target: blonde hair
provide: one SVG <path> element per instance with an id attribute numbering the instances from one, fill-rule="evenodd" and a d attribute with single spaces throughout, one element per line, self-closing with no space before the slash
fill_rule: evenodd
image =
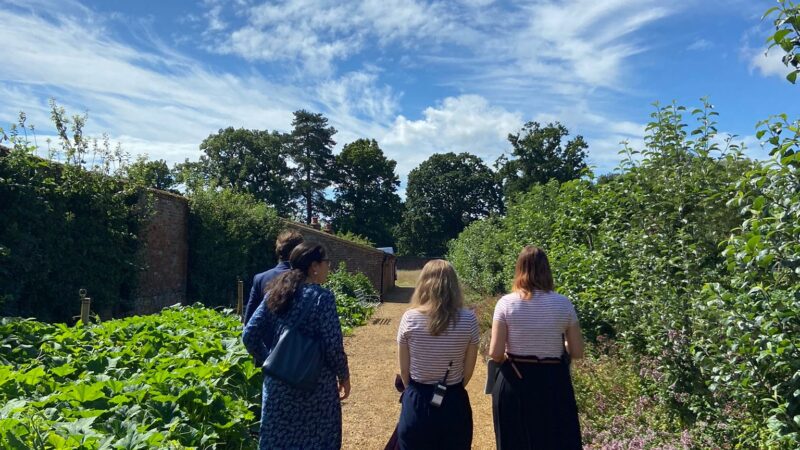
<path id="1" fill-rule="evenodd" d="M 431 260 L 424 266 L 419 276 L 411 301 L 413 307 L 423 307 L 429 318 L 429 332 L 435 336 L 445 331 L 451 323 L 457 320 L 459 311 L 463 305 L 463 296 L 455 270 L 449 262 L 442 260 Z"/>

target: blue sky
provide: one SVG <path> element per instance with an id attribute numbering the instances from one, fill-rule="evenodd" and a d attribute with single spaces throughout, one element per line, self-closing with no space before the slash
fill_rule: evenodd
<path id="1" fill-rule="evenodd" d="M 48 133 L 47 100 L 53 97 L 71 112 L 89 111 L 89 133 L 106 132 L 129 152 L 176 162 L 199 157 L 198 145 L 207 135 L 227 126 L 289 131 L 293 111 L 301 108 L 324 113 L 338 130 L 337 147 L 361 137 L 375 138 L 388 155 L 397 161 L 401 178 L 432 153 L 450 151 L 475 153 L 490 163 L 510 148 L 505 137 L 529 120 L 560 121 L 589 142 L 589 161 L 601 174 L 616 167 L 620 140 L 639 147 L 654 100 L 697 106 L 700 97 L 708 96 L 721 114 L 719 130 L 738 135 L 751 147 L 751 156 L 764 156 L 753 136 L 755 122 L 778 112 L 800 117 L 800 87 L 787 83 L 779 54 L 764 55 L 764 42 L 771 28 L 759 16 L 775 2 L 766 0 L 602 0 L 534 0 L 509 3 L 491 0 L 365 0 L 357 2 L 293 0 L 267 2 L 248 0 L 184 2 L 146 1 L 0 0 L 0 124 L 10 124 L 22 109 L 45 137 Z"/>

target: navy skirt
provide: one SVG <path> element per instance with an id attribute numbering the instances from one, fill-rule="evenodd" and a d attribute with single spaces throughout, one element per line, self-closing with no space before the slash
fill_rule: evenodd
<path id="1" fill-rule="evenodd" d="M 576 402 L 569 369 L 569 364 L 564 362 L 554 364 L 526 363 L 514 362 L 520 375 L 512 368 L 510 360 L 501 365 L 492 393 L 493 416 L 497 450 L 570 449 L 582 449 L 582 443 Z"/>
<path id="2" fill-rule="evenodd" d="M 412 380 L 409 385 L 403 393 L 401 414 L 397 430 L 399 448 L 403 450 L 471 450 L 473 427 L 472 413 L 469 397 L 462 383 L 449 385 L 441 406 L 436 407 L 429 404 L 433 395 L 434 386 L 418 383 Z"/>

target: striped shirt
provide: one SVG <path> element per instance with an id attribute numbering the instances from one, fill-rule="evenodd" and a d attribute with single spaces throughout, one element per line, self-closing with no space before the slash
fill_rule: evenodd
<path id="1" fill-rule="evenodd" d="M 465 309 L 460 310 L 457 320 L 451 323 L 447 329 L 438 336 L 432 336 L 428 329 L 429 319 L 426 314 L 415 309 L 409 309 L 402 317 L 398 331 L 397 340 L 399 344 L 408 344 L 410 356 L 410 378 L 420 383 L 432 384 L 442 380 L 452 360 L 452 366 L 447 378 L 447 385 L 460 383 L 464 376 L 464 361 L 467 348 L 469 344 L 479 344 L 479 333 L 477 320 L 475 314 L 471 310 Z"/>
<path id="2" fill-rule="evenodd" d="M 492 320 L 505 323 L 508 329 L 506 348 L 507 353 L 520 356 L 561 357 L 564 347 L 562 336 L 568 327 L 579 323 L 574 306 L 567 298 L 554 292 L 535 291 L 531 300 L 523 300 L 518 293 L 512 293 L 504 296 L 497 302 Z"/>

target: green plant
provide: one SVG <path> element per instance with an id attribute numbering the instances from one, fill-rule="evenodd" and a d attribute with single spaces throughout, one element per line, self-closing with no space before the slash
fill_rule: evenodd
<path id="1" fill-rule="evenodd" d="M 253 413 L 263 377 L 240 342 L 241 322 L 230 310 L 219 312 L 199 306 L 169 308 L 156 315 L 108 321 L 98 325 L 70 327 L 18 319 L 0 319 L 0 440 L 7 448 L 73 448 L 90 449 L 113 448 L 143 449 L 150 448 L 257 448 L 248 431 L 256 419 Z"/>
<path id="2" fill-rule="evenodd" d="M 235 301 L 237 277 L 248 283 L 252 276 L 275 262 L 274 243 L 281 226 L 275 211 L 249 194 L 228 189 L 207 188 L 196 191 L 189 198 L 189 226 L 188 297 L 211 306 L 232 306 Z"/>
<path id="3" fill-rule="evenodd" d="M 25 114 L 20 114 L 19 124 L 11 127 L 8 135 L 0 129 L 0 135 L 7 138 L 12 147 L 8 154 L 0 157 L 0 203 L 4 206 L 0 218 L 0 298 L 4 298 L 3 314 L 31 316 L 50 321 L 69 322 L 78 312 L 78 290 L 85 287 L 92 297 L 95 309 L 114 314 L 129 311 L 142 263 L 139 258 L 141 225 L 149 213 L 148 194 L 135 183 L 121 183 L 116 176 L 119 168 L 125 164 L 126 156 L 119 147 L 113 148 L 106 137 L 98 141 L 83 135 L 86 116 L 67 117 L 63 109 L 51 102 L 51 114 L 59 137 L 57 147 L 49 147 L 48 158 L 40 157 L 33 126 L 27 124 Z"/>
<path id="4" fill-rule="evenodd" d="M 349 334 L 353 328 L 365 324 L 371 315 L 380 299 L 378 294 L 373 287 L 369 279 L 362 273 L 351 273 L 346 270 L 346 265 L 342 262 L 336 270 L 330 273 L 325 286 L 334 293 L 337 304 L 337 309 L 344 334 Z"/>
<path id="5" fill-rule="evenodd" d="M 347 232 L 337 232 L 336 236 L 349 241 L 352 242 L 370 247 L 375 247 L 375 243 L 369 239 L 361 235 L 356 234 L 349 231 Z"/>

